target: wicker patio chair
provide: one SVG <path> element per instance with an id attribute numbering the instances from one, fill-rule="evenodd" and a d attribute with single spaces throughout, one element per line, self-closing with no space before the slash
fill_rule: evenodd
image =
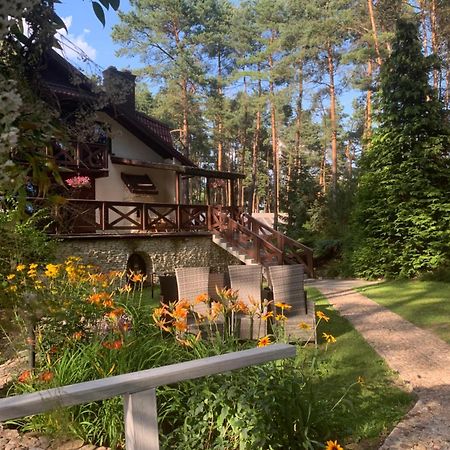
<path id="1" fill-rule="evenodd" d="M 226 274 L 222 272 L 217 272 L 219 273 L 210 273 L 209 276 L 209 283 L 208 294 L 211 300 L 214 301 L 219 301 L 219 298 L 217 294 L 217 289 L 222 290 L 220 289 L 226 288 L 228 284 L 226 280 Z"/>
<path id="2" fill-rule="evenodd" d="M 240 320 L 239 337 L 242 339 L 259 339 L 267 334 L 267 321 L 261 319 L 261 315 L 265 312 L 262 302 L 262 266 L 258 265 L 233 265 L 228 267 L 229 272 L 231 289 L 239 291 L 239 299 L 243 301 L 249 309 L 254 311 L 253 316 L 245 315 L 241 315 Z"/>
<path id="3" fill-rule="evenodd" d="M 209 288 L 209 267 L 186 267 L 175 269 L 178 288 L 178 298 L 186 300 L 192 305 L 194 311 L 200 314 L 204 315 L 208 313 L 209 308 L 206 303 L 200 303 L 196 302 L 197 297 L 203 294 L 208 294 Z"/>
<path id="4" fill-rule="evenodd" d="M 269 277 L 273 292 L 273 296 L 274 302 L 283 302 L 293 307 L 285 313 L 288 319 L 285 323 L 285 329 L 286 335 L 289 340 L 298 340 L 303 341 L 316 342 L 315 310 L 315 306 L 313 302 L 307 300 L 304 288 L 304 269 L 303 265 L 280 265 L 276 266 L 269 266 Z"/>

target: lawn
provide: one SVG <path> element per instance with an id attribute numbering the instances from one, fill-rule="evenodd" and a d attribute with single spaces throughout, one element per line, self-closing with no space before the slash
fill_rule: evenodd
<path id="1" fill-rule="evenodd" d="M 363 288 L 359 291 L 369 298 L 386 307 L 421 328 L 430 330 L 446 342 L 450 343 L 450 328 L 449 324 L 450 310 L 450 283 L 434 281 L 392 281 Z"/>
<path id="2" fill-rule="evenodd" d="M 324 332 L 334 335 L 337 343 L 328 345 L 327 352 L 322 341 L 317 354 L 313 348 L 302 349 L 300 356 L 308 365 L 316 353 L 315 369 L 310 371 L 315 386 L 313 390 L 315 397 L 313 404 L 312 418 L 317 431 L 325 439 L 339 439 L 343 444 L 354 443 L 353 449 L 377 449 L 382 439 L 402 417 L 412 405 L 413 398 L 402 389 L 398 378 L 346 319 L 342 318 L 315 289 L 308 289 L 309 298 L 317 299 L 316 310 L 324 312 L 330 318 L 330 322 L 321 321 L 318 330 L 318 337 Z M 363 380 L 362 384 L 357 382 L 359 377 Z M 339 402 L 343 395 L 343 400 Z"/>

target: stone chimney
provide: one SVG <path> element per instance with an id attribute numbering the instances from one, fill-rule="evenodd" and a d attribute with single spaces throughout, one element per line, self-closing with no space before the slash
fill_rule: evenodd
<path id="1" fill-rule="evenodd" d="M 116 68 L 112 66 L 103 71 L 103 84 L 107 93 L 111 98 L 112 104 L 121 105 L 130 110 L 135 111 L 135 82 L 136 76 L 129 71 L 120 71 Z"/>

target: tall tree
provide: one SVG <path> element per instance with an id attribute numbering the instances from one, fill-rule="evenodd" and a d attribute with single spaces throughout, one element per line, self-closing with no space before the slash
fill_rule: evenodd
<path id="1" fill-rule="evenodd" d="M 178 106 L 177 122 L 180 133 L 180 141 L 186 156 L 191 156 L 191 122 L 192 114 L 196 109 L 195 105 L 198 92 L 198 84 L 202 80 L 204 71 L 198 53 L 196 38 L 198 19 L 194 3 L 186 0 L 130 0 L 132 10 L 127 13 L 119 13 L 121 22 L 113 28 L 112 38 L 123 46 L 118 53 L 128 55 L 138 55 L 145 66 L 139 73 L 163 84 L 166 92 L 172 96 L 174 101 Z"/>
<path id="2" fill-rule="evenodd" d="M 378 127 L 372 136 L 372 143 L 362 160 L 362 175 L 359 182 L 358 201 L 355 217 L 359 232 L 358 246 L 355 255 L 355 268 L 359 274 L 367 276 L 413 276 L 421 271 L 435 269 L 449 262 L 450 254 L 449 234 L 450 220 L 448 213 L 450 209 L 450 131 L 441 103 L 437 100 L 436 91 L 428 85 L 430 61 L 422 54 L 417 25 L 410 21 L 399 21 L 391 55 L 384 64 L 380 76 L 380 91 L 378 99 Z"/>

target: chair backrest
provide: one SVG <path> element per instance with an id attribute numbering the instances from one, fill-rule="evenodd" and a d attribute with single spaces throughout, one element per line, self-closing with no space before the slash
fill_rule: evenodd
<path id="1" fill-rule="evenodd" d="M 261 304 L 262 282 L 262 266 L 258 265 L 230 265 L 228 267 L 230 279 L 231 289 L 239 291 L 239 298 L 247 305 L 251 306 L 251 297 L 257 304 Z"/>
<path id="2" fill-rule="evenodd" d="M 220 300 L 217 294 L 217 289 L 221 290 L 227 286 L 226 278 L 226 274 L 222 272 L 217 272 L 219 273 L 210 273 L 209 276 L 209 289 L 208 293 L 211 300 L 216 301 Z"/>
<path id="3" fill-rule="evenodd" d="M 304 282 L 304 266 L 299 264 L 300 265 L 283 265 L 269 266 L 269 277 L 273 292 L 273 298 L 275 302 L 283 302 L 292 306 L 290 313 L 302 313 L 306 314 L 307 310 L 305 301 Z"/>
<path id="4" fill-rule="evenodd" d="M 205 315 L 208 311 L 208 305 L 204 303 L 197 303 L 196 298 L 203 294 L 208 294 L 209 275 L 210 267 L 186 267 L 175 269 L 178 288 L 178 298 L 188 300 L 193 307 L 194 311 Z"/>
<path id="5" fill-rule="evenodd" d="M 160 275 L 159 278 L 160 290 L 161 300 L 165 302 L 169 302 L 173 301 L 178 300 L 178 293 L 176 275 Z"/>

